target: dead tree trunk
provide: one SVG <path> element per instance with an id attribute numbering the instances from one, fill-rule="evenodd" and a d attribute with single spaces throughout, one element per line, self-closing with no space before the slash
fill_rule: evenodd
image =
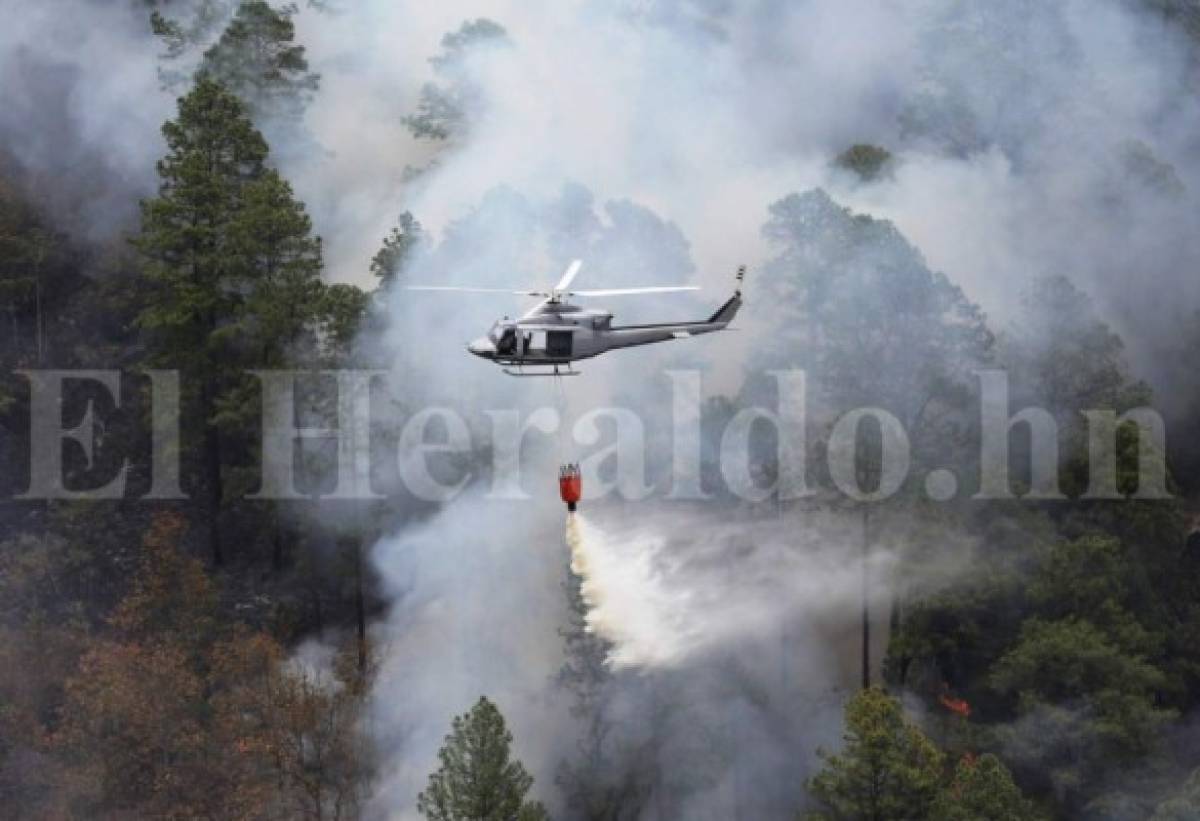
<path id="1" fill-rule="evenodd" d="M 220 432 L 212 419 L 215 402 L 216 387 L 211 377 L 206 377 L 202 391 L 201 410 L 204 435 L 203 448 L 203 458 L 206 487 L 206 507 L 210 552 L 214 567 L 221 567 L 224 562 L 220 533 L 219 520 L 223 498 L 223 491 L 221 471 L 221 449 Z"/>
<path id="2" fill-rule="evenodd" d="M 864 504 L 862 508 L 862 542 L 861 619 L 862 642 L 861 655 L 861 682 L 864 689 L 871 687 L 870 658 L 870 619 L 868 598 L 869 594 L 869 569 L 870 547 L 869 520 L 869 508 Z"/>

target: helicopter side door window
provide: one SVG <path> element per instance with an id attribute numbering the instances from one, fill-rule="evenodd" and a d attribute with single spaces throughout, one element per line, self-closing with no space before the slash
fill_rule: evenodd
<path id="1" fill-rule="evenodd" d="M 549 331 L 547 334 L 546 352 L 548 356 L 555 357 L 570 357 L 572 353 L 572 343 L 573 333 L 569 331 Z"/>

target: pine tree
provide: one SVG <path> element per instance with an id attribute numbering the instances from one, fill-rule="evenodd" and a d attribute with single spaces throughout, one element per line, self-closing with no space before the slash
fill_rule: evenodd
<path id="1" fill-rule="evenodd" d="M 285 6 L 277 10 L 264 0 L 244 0 L 238 6 L 233 18 L 216 43 L 205 52 L 201 72 L 222 83 L 245 102 L 254 120 L 260 123 L 269 118 L 298 119 L 319 85 L 320 76 L 309 71 L 304 46 L 295 43 L 295 28 L 292 18 L 296 11 L 295 6 Z"/>
<path id="2" fill-rule="evenodd" d="M 237 252 L 248 260 L 254 271 L 254 287 L 247 295 L 240 326 L 231 327 L 227 334 L 259 341 L 259 365 L 270 366 L 281 365 L 287 347 L 312 330 L 320 315 L 324 287 L 320 277 L 323 263 L 321 239 L 311 235 L 312 225 L 303 205 L 295 199 L 290 185 L 273 169 L 265 169 L 260 177 L 247 185 L 234 236 Z"/>
<path id="3" fill-rule="evenodd" d="M 1021 732 L 1021 724 L 1000 731 L 1014 762 L 1048 780 L 1070 803 L 1080 806 L 1105 788 L 1115 767 L 1127 766 L 1145 756 L 1159 741 L 1159 731 L 1176 713 L 1162 707 L 1162 695 L 1169 681 L 1157 664 L 1164 638 L 1145 628 L 1130 607 L 1137 568 L 1115 539 L 1091 536 L 1051 547 L 1027 588 L 1036 611 L 1023 620 L 1017 641 L 991 668 L 990 685 L 1007 698 L 1026 726 L 1037 726 L 1037 733 Z"/>
<path id="4" fill-rule="evenodd" d="M 761 231 L 779 252 L 764 268 L 763 286 L 776 309 L 766 318 L 768 338 L 758 355 L 760 366 L 807 368 L 813 388 L 839 413 L 854 407 L 882 406 L 897 416 L 913 439 L 914 457 L 922 446 L 929 452 L 952 431 L 942 421 L 966 404 L 963 387 L 975 385 L 974 370 L 990 362 L 994 340 L 982 313 L 945 274 L 930 269 L 920 253 L 891 222 L 856 213 L 838 204 L 822 189 L 784 197 L 770 206 L 770 218 Z"/>
<path id="5" fill-rule="evenodd" d="M 354 286 L 344 283 L 335 283 L 325 288 L 320 308 L 321 328 L 321 350 L 326 364 L 331 367 L 352 367 L 360 363 L 356 361 L 354 344 L 372 307 L 372 294 Z"/>
<path id="6" fill-rule="evenodd" d="M 873 182 L 890 173 L 894 163 L 893 154 L 882 147 L 865 143 L 856 143 L 839 154 L 833 161 L 834 166 L 854 173 L 862 182 Z"/>
<path id="7" fill-rule="evenodd" d="M 423 228 L 410 212 L 406 211 L 399 216 L 397 225 L 392 228 L 390 234 L 384 238 L 382 246 L 372 259 L 370 265 L 370 272 L 379 279 L 379 288 L 384 291 L 391 287 L 400 271 L 425 238 Z"/>
<path id="8" fill-rule="evenodd" d="M 933 743 L 915 726 L 905 719 L 899 702 L 877 687 L 860 690 L 850 701 L 845 710 L 846 729 L 843 752 L 835 755 L 820 751 L 826 767 L 806 784 L 810 793 L 826 810 L 812 814 L 812 819 L 854 819 L 864 821 L 920 821 L 926 818 L 937 791 L 943 756 Z"/>
<path id="9" fill-rule="evenodd" d="M 191 0 L 185 3 L 168 0 L 147 0 L 147 5 L 151 7 L 150 20 L 151 30 L 164 43 L 166 50 L 160 57 L 159 78 L 164 89 L 177 89 L 189 80 L 188 74 L 175 67 L 191 50 L 209 41 L 228 17 L 234 0 Z M 158 9 L 170 7 L 170 14 L 165 14 Z"/>
<path id="10" fill-rule="evenodd" d="M 985 754 L 979 757 L 965 756 L 957 764 L 953 780 L 937 797 L 931 807 L 930 821 L 1031 821 L 1042 817 L 1013 781 L 1011 773 L 994 754 Z"/>
<path id="11" fill-rule="evenodd" d="M 462 135 L 467 129 L 469 116 L 480 104 L 480 90 L 469 74 L 467 58 L 472 50 L 507 43 L 507 34 L 504 28 L 491 20 L 482 18 L 464 22 L 457 31 L 445 34 L 441 41 L 442 53 L 429 59 L 439 82 L 425 84 L 421 90 L 416 112 L 403 120 L 415 137 L 428 139 L 443 140 Z"/>
<path id="12" fill-rule="evenodd" d="M 541 803 L 524 801 L 534 781 L 520 762 L 511 759 L 512 737 L 499 710 L 487 697 L 481 697 L 469 713 L 454 718 L 451 731 L 438 755 L 441 765 L 430 777 L 428 786 L 418 797 L 418 810 L 431 821 L 534 821 L 547 817 Z"/>
<path id="13" fill-rule="evenodd" d="M 18 368 L 51 364 L 56 341 L 63 340 L 69 302 L 91 289 L 92 281 L 80 271 L 81 249 L 55 225 L 51 215 L 37 205 L 35 197 L 22 189 L 19 173 L 11 171 L 0 157 L 0 416 L 7 410 L 17 394 L 24 394 L 23 381 L 11 372 Z"/>
<path id="14" fill-rule="evenodd" d="M 268 146 L 246 117 L 242 103 L 214 81 L 203 77 L 179 104 L 179 116 L 162 127 L 170 153 L 157 165 L 161 181 L 158 197 L 142 202 L 142 231 L 135 244 L 147 258 L 146 275 L 155 288 L 138 321 L 155 336 L 158 362 L 190 372 L 199 386 L 198 409 L 204 433 L 202 453 L 212 556 L 215 565 L 223 561 L 217 520 L 223 496 L 221 433 L 214 417 L 223 382 L 221 373 L 227 345 L 220 331 L 240 310 L 241 295 L 248 290 L 250 272 L 242 258 L 233 252 L 246 187 L 263 173 Z"/>
<path id="15" fill-rule="evenodd" d="M 1132 378 L 1123 339 L 1103 320 L 1088 296 L 1063 275 L 1038 278 L 1022 298 L 1022 311 L 1018 323 L 1003 340 L 1003 354 L 1006 363 L 1015 374 L 1011 382 L 1024 387 L 1028 395 L 1013 398 L 1049 409 L 1064 428 L 1076 420 L 1081 409 L 1111 408 L 1119 411 L 1150 402 L 1149 386 Z"/>
<path id="16" fill-rule="evenodd" d="M 158 197 L 142 202 L 142 232 L 134 242 L 146 259 L 146 276 L 153 287 L 138 320 L 151 337 L 151 361 L 186 371 L 185 387 L 196 386 L 190 399 L 204 436 L 201 452 L 213 563 L 223 562 L 218 520 L 226 490 L 223 470 L 231 451 L 252 454 L 251 445 L 227 448 L 226 437 L 238 435 L 255 415 L 253 387 L 244 370 L 255 367 L 278 367 L 315 324 L 323 301 L 320 242 L 311 235 L 311 222 L 285 182 L 264 164 L 269 150 L 238 99 L 209 77 L 202 77 L 190 94 L 180 100 L 178 118 L 163 126 L 169 152 L 157 166 L 161 182 Z"/>

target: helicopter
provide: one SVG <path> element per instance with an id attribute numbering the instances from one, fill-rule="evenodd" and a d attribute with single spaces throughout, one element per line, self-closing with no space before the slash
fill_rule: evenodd
<path id="1" fill-rule="evenodd" d="M 583 308 L 567 301 L 572 297 L 599 297 L 691 291 L 699 290 L 696 286 L 668 286 L 612 289 L 571 290 L 571 285 L 582 266 L 582 260 L 573 260 L 557 284 L 549 290 L 516 290 L 447 286 L 408 286 L 408 290 L 514 294 L 540 298 L 540 302 L 517 320 L 506 318 L 496 321 L 486 335 L 468 343 L 467 350 L 472 354 L 500 365 L 506 374 L 519 377 L 579 375 L 571 363 L 617 349 L 660 342 L 724 330 L 734 318 L 742 304 L 741 289 L 745 274 L 745 265 L 737 268 L 735 293 L 708 319 L 689 322 L 663 323 L 619 326 L 612 324 L 613 314 L 607 311 Z"/>

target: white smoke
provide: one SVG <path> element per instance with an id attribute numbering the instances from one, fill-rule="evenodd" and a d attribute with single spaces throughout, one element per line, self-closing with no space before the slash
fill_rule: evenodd
<path id="1" fill-rule="evenodd" d="M 515 753 L 547 787 L 562 742 L 553 730 L 564 723 L 566 711 L 548 683 L 560 664 L 560 643 L 556 630 L 563 620 L 565 603 L 560 589 L 563 548 L 544 535 L 560 510 L 527 504 L 488 502 L 473 492 L 425 520 L 379 543 L 374 550 L 375 564 L 395 602 L 386 621 L 373 630 L 384 657 L 376 690 L 372 732 L 384 755 L 371 815 L 392 818 L 416 818 L 415 798 L 438 763 L 436 755 L 453 716 L 467 711 L 482 694 L 498 704 L 515 735 Z"/>
<path id="2" fill-rule="evenodd" d="M 137 212 L 137 198 L 153 192 L 155 159 L 162 153 L 161 124 L 172 112 L 172 98 L 160 89 L 156 69 L 157 42 L 149 34 L 148 17 L 124 5 L 88 2 L 28 3 L 6 0 L 0 3 L 0 101 L 0 148 L 15 161 L 35 199 L 53 212 L 58 224 L 82 238 L 97 240 L 129 227 Z"/>

